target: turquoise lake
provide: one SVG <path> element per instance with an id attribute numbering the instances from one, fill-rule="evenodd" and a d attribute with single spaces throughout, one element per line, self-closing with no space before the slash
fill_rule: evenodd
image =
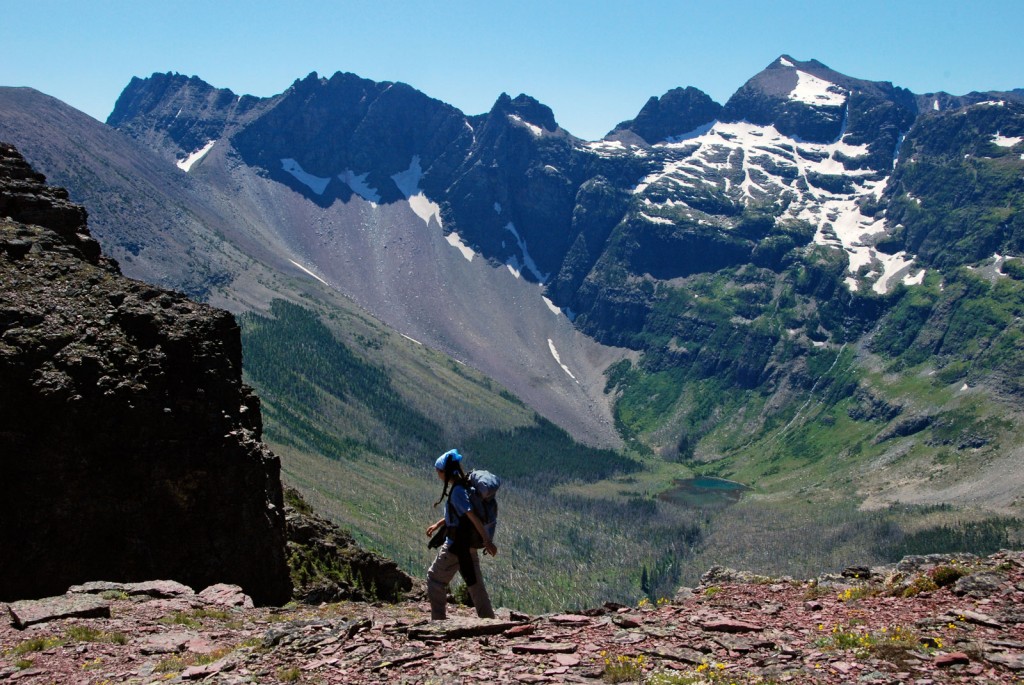
<path id="1" fill-rule="evenodd" d="M 703 509 L 724 507 L 738 502 L 749 487 L 741 483 L 724 479 L 704 476 L 700 476 L 695 478 L 675 480 L 673 488 L 661 494 L 659 498 L 664 501 L 681 506 Z"/>

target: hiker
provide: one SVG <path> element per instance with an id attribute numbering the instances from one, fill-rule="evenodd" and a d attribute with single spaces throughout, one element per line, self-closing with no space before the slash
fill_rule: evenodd
<path id="1" fill-rule="evenodd" d="M 431 608 L 431 620 L 442 620 L 446 619 L 447 587 L 457 571 L 462 575 L 478 616 L 482 618 L 495 618 L 494 612 L 480 572 L 478 549 L 482 547 L 486 554 L 497 555 L 497 550 L 484 524 L 473 510 L 469 495 L 469 483 L 460 463 L 463 457 L 454 449 L 441 455 L 434 463 L 438 478 L 444 482 L 443 494 L 434 507 L 447 497 L 444 517 L 425 529 L 427 536 L 439 538 L 444 527 L 444 541 L 427 574 L 427 590 Z"/>

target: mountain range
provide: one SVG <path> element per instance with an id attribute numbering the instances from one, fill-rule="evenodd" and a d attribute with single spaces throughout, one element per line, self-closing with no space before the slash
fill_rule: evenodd
<path id="1" fill-rule="evenodd" d="M 104 125 L 33 89 L 0 89 L 0 139 L 14 143 L 32 164 L 89 209 L 91 231 L 128 274 L 231 310 L 272 316 L 277 298 L 317 309 L 323 318 L 352 305 L 401 335 L 404 345 L 441 351 L 456 371 L 477 370 L 581 442 L 630 454 L 658 476 L 619 489 L 633 494 L 665 489 L 672 475 L 699 471 L 757 485 L 765 496 L 818 502 L 841 498 L 870 508 L 895 503 L 972 505 L 1019 515 L 1024 438 L 1019 426 L 1024 300 L 1024 91 L 918 95 L 898 86 L 845 76 L 818 62 L 782 55 L 748 81 L 723 105 L 691 86 L 655 96 L 598 142 L 581 140 L 559 126 L 551 109 L 527 95 L 499 95 L 489 112 L 470 116 L 403 83 L 377 82 L 340 72 L 328 78 L 312 73 L 273 98 L 255 98 L 174 73 L 131 79 Z M 448 439 L 457 436 L 452 419 L 436 428 Z M 254 383 L 272 407 L 274 394 Z"/>

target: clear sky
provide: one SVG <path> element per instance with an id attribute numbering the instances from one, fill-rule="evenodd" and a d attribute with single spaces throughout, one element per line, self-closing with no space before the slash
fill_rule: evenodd
<path id="1" fill-rule="evenodd" d="M 314 70 L 324 77 L 341 70 L 379 81 L 402 81 L 471 115 L 487 111 L 500 93 L 528 93 L 552 108 L 560 125 L 579 137 L 597 140 L 622 120 L 633 118 L 649 97 L 679 86 L 695 86 L 722 103 L 747 80 L 783 53 L 800 60 L 816 59 L 851 77 L 889 81 L 918 93 L 943 90 L 954 94 L 1024 87 L 1024 0 L 865 0 L 819 1 L 559 0 L 334 0 L 247 1 L 221 0 L 0 0 L 0 86 L 31 86 L 104 121 L 130 77 L 171 71 L 194 76 L 239 94 L 273 96 Z"/>

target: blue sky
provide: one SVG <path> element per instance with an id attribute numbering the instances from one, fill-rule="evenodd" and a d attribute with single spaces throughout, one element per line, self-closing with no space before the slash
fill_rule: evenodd
<path id="1" fill-rule="evenodd" d="M 1024 87 L 1024 2 L 1017 0 L 975 2 L 850 0 L 840 2 L 666 1 L 460 1 L 316 0 L 269 2 L 258 0 L 108 1 L 0 0 L 3 54 L 0 58 L 0 86 L 32 86 L 104 121 L 130 77 L 170 71 L 197 76 L 218 87 L 259 96 L 275 95 L 314 70 L 324 76 L 342 70 L 380 81 L 403 81 L 472 115 L 487 111 L 501 92 L 530 94 L 551 107 L 561 125 L 579 137 L 597 140 L 620 121 L 634 117 L 649 97 L 677 86 L 693 85 L 723 103 L 739 86 L 783 53 L 804 61 L 814 58 L 849 76 L 890 81 L 919 93 L 943 90 L 951 93 Z"/>

